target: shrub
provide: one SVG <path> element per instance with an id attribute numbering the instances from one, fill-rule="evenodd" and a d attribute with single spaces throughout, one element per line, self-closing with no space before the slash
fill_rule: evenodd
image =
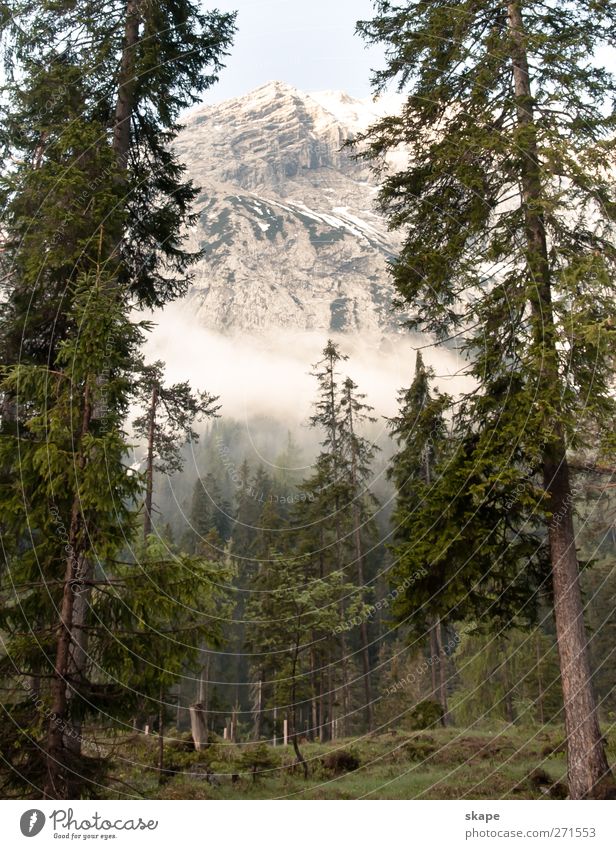
<path id="1" fill-rule="evenodd" d="M 353 771 L 359 768 L 360 762 L 357 756 L 349 750 L 338 750 L 328 753 L 323 759 L 323 763 L 326 768 L 335 774 L 339 774 Z"/>
<path id="2" fill-rule="evenodd" d="M 424 700 L 418 704 L 409 712 L 408 721 L 411 730 L 422 730 L 435 727 L 441 724 L 443 715 L 443 710 L 440 704 L 431 700 Z"/>

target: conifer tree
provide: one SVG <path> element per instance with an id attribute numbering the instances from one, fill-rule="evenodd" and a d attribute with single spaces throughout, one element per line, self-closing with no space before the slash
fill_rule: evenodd
<path id="1" fill-rule="evenodd" d="M 364 403 L 365 395 L 357 391 L 358 387 L 348 376 L 343 383 L 341 391 L 340 404 L 341 423 L 340 432 L 341 449 L 346 460 L 346 471 L 348 478 L 348 494 L 351 501 L 353 550 L 360 599 L 365 601 L 366 587 L 365 556 L 362 531 L 370 522 L 369 508 L 375 501 L 369 490 L 371 474 L 371 466 L 377 447 L 357 431 L 364 422 L 376 422 L 375 418 L 371 415 L 373 408 Z M 365 699 L 366 724 L 369 731 L 373 731 L 373 703 L 371 681 L 370 643 L 366 618 L 362 618 L 359 625 Z"/>
<path id="2" fill-rule="evenodd" d="M 160 360 L 151 365 L 144 365 L 140 370 L 137 398 L 144 410 L 143 414 L 133 421 L 133 428 L 137 437 L 145 440 L 147 445 L 146 466 L 146 478 L 143 533 L 145 539 L 152 531 L 152 519 L 154 480 L 154 472 L 170 475 L 180 471 L 183 466 L 181 450 L 185 442 L 195 443 L 199 435 L 192 429 L 195 421 L 216 416 L 221 405 L 215 406 L 218 397 L 205 392 L 193 392 L 188 382 L 164 386 L 164 365 Z"/>
<path id="3" fill-rule="evenodd" d="M 616 197 L 610 173 L 615 163 L 614 77 L 589 59 L 598 45 L 613 43 L 616 10 L 608 3 L 495 2 L 448 3 L 437 0 L 395 3 L 378 0 L 374 20 L 358 24 L 362 36 L 387 48 L 386 67 L 374 76 L 377 91 L 393 80 L 408 94 L 401 115 L 384 118 L 365 135 L 366 155 L 375 162 L 401 145 L 409 146 L 409 165 L 398 172 L 382 172 L 381 208 L 406 239 L 391 272 L 402 303 L 410 309 L 412 326 L 444 338 L 462 335 L 478 389 L 460 405 L 455 424 L 460 446 L 447 472 L 451 523 L 469 512 L 479 520 L 462 522 L 467 549 L 474 552 L 497 537 L 510 539 L 516 555 L 508 563 L 533 562 L 515 537 L 541 516 L 548 541 L 568 744 L 570 797 L 599 796 L 610 780 L 591 682 L 573 523 L 573 501 L 567 451 L 584 443 L 590 422 L 601 438 L 613 428 L 614 406 L 609 389 L 613 374 L 613 337 Z M 517 504 L 515 524 L 503 503 Z"/>
<path id="4" fill-rule="evenodd" d="M 74 293 L 71 320 L 79 329 L 79 335 L 59 344 L 56 369 L 24 364 L 6 369 L 2 389 L 15 400 L 18 414 L 13 434 L 5 434 L 1 442 L 2 464 L 7 478 L 1 497 L 13 546 L 7 551 L 8 571 L 17 594 L 7 608 L 11 633 L 19 634 L 19 621 L 24 602 L 18 594 L 30 585 L 34 589 L 25 595 L 32 619 L 47 636 L 42 646 L 35 641 L 10 640 L 4 662 L 6 668 L 14 662 L 16 675 L 28 675 L 31 669 L 48 683 L 49 706 L 45 777 L 38 774 L 39 786 L 49 798 L 66 798 L 74 766 L 72 740 L 66 738 L 72 696 L 80 684 L 85 641 L 84 624 L 79 617 L 80 602 L 89 595 L 94 575 L 88 564 L 115 556 L 126 538 L 131 536 L 132 517 L 128 506 L 138 493 L 139 479 L 128 474 L 124 463 L 127 447 L 121 428 L 126 409 L 131 363 L 141 336 L 127 319 L 126 310 L 98 276 L 94 282 L 84 275 Z M 107 377 L 104 389 L 96 378 L 105 368 Z"/>
<path id="5" fill-rule="evenodd" d="M 413 516 L 420 510 L 423 499 L 430 499 L 431 486 L 437 471 L 437 462 L 446 460 L 446 442 L 447 432 L 444 414 L 451 401 L 448 397 L 433 392 L 430 385 L 434 372 L 425 366 L 420 350 L 416 356 L 415 373 L 410 389 L 399 392 L 399 415 L 389 420 L 390 430 L 400 449 L 392 458 L 387 474 L 396 487 L 396 505 L 392 515 L 394 542 L 391 547 L 395 562 L 391 570 L 393 586 L 403 585 L 409 574 L 428 574 L 429 562 L 422 562 L 416 557 L 417 529 L 413 523 Z M 425 607 L 418 602 L 417 586 L 411 581 L 404 595 L 395 598 L 394 609 L 399 621 L 411 626 L 411 633 L 420 633 L 427 629 L 430 636 L 430 656 L 439 660 L 432 667 L 434 695 L 438 694 L 442 710 L 443 723 L 447 722 L 447 703 L 446 658 L 443 648 L 441 615 L 446 612 L 438 608 L 438 596 L 429 599 Z"/>
<path id="6" fill-rule="evenodd" d="M 322 639 L 335 628 L 338 622 L 338 599 L 352 593 L 353 588 L 338 572 L 317 580 L 309 577 L 309 565 L 301 558 L 279 558 L 273 559 L 260 573 L 257 592 L 252 595 L 248 607 L 248 616 L 251 621 L 251 648 L 265 654 L 271 662 L 274 676 L 272 681 L 275 705 L 288 712 L 289 735 L 298 763 L 302 766 L 304 777 L 308 777 L 308 765 L 299 746 L 300 729 L 298 723 L 299 706 L 306 700 L 310 682 L 309 650 L 313 639 Z M 361 602 L 355 598 L 348 605 L 349 616 L 359 615 L 364 611 Z"/>
<path id="7" fill-rule="evenodd" d="M 183 248 L 184 226 L 191 221 L 191 204 L 198 193 L 170 145 L 180 128 L 177 116 L 215 82 L 234 32 L 235 15 L 201 11 L 191 0 L 169 0 L 156 4 L 114 0 L 94 6 L 87 0 L 66 4 L 16 1 L 4 4 L 0 24 L 4 64 L 8 73 L 2 110 L 2 161 L 19 163 L 17 167 L 4 168 L 5 242 L 2 262 L 10 272 L 9 294 L 3 309 L 4 357 L 49 357 L 65 333 L 67 285 L 87 263 L 87 248 L 104 224 L 104 255 L 109 257 L 118 286 L 134 295 L 139 304 L 161 305 L 186 290 L 190 264 L 200 256 Z M 15 344 L 23 337 L 24 347 Z"/>
<path id="8" fill-rule="evenodd" d="M 199 255 L 183 250 L 183 228 L 190 220 L 190 205 L 197 193 L 169 145 L 178 131 L 177 115 L 213 82 L 234 30 L 234 16 L 202 13 L 188 0 L 171 0 L 162 4 L 110 2 L 95 7 L 79 0 L 69 4 L 30 2 L 4 4 L 1 22 L 7 82 L 2 106 L 3 200 L 5 216 L 3 266 L 7 288 L 1 319 L 2 362 L 12 369 L 19 361 L 71 383 L 74 371 L 79 399 L 61 395 L 41 398 L 35 381 L 17 383 L 11 370 L 3 384 L 3 428 L 9 441 L 26 433 L 32 421 L 53 424 L 57 415 L 65 427 L 76 426 L 72 466 L 85 480 L 74 482 L 57 513 L 58 524 L 66 529 L 68 554 L 51 685 L 54 709 L 48 725 L 46 795 L 63 798 L 69 790 L 70 750 L 64 735 L 69 709 L 66 680 L 72 667 L 75 679 L 83 673 L 84 596 L 72 593 L 76 573 L 87 588 L 94 577 L 94 558 L 89 556 L 88 523 L 98 524 L 98 513 L 89 509 L 79 490 L 95 475 L 105 475 L 108 483 L 125 475 L 120 446 L 125 446 L 119 415 L 126 412 L 124 391 L 114 391 L 113 367 L 123 373 L 132 367 L 134 332 L 128 327 L 124 338 L 91 337 L 98 349 L 99 372 L 88 371 L 93 354 L 79 345 L 83 304 L 74 300 L 78 282 L 88 281 L 109 300 L 102 308 L 120 322 L 132 302 L 160 305 L 187 287 L 189 266 Z M 105 408 L 116 450 L 111 455 L 87 450 L 97 436 L 98 407 Z M 48 489 L 50 476 L 41 464 L 21 495 L 27 505 Z M 51 568 L 56 566 L 54 542 L 46 537 L 37 544 Z M 23 526 L 19 545 L 31 546 L 29 526 Z M 65 351 L 73 350 L 84 362 L 65 362 Z M 109 498 L 122 500 L 120 486 L 109 490 Z M 122 529 L 123 510 L 119 509 L 116 530 Z M 97 493 L 103 509 L 104 492 Z"/>
<path id="9" fill-rule="evenodd" d="M 188 536 L 190 540 L 190 546 L 196 550 L 200 547 L 202 542 L 210 532 L 215 531 L 222 545 L 228 541 L 231 533 L 232 514 L 230 505 L 224 498 L 219 482 L 213 473 L 208 473 L 203 480 L 201 477 L 195 481 L 191 503 L 190 516 L 190 532 Z"/>
<path id="10" fill-rule="evenodd" d="M 313 376 L 317 379 L 318 393 L 310 423 L 311 427 L 318 428 L 323 432 L 322 449 L 315 463 L 313 475 L 304 483 L 304 488 L 315 497 L 312 512 L 320 530 L 320 539 L 323 549 L 314 549 L 314 553 L 318 553 L 319 567 L 323 569 L 324 559 L 331 559 L 332 563 L 323 574 L 327 575 L 332 571 L 344 575 L 345 561 L 345 542 L 344 511 L 350 499 L 345 474 L 345 458 L 342 451 L 340 425 L 340 393 L 338 364 L 349 359 L 330 338 L 322 352 L 322 359 L 313 366 Z M 339 643 L 343 734 L 347 731 L 350 711 L 349 655 L 345 633 L 341 631 L 338 639 Z M 329 697 L 328 711 L 330 728 L 333 729 L 336 667 L 335 643 L 332 644 L 328 666 L 329 678 L 327 686 Z M 345 603 L 341 600 L 340 619 L 345 620 Z M 301 520 L 304 525 L 307 516 Z"/>

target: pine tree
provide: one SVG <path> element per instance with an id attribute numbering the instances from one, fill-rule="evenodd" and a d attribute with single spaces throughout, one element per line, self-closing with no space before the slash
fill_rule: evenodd
<path id="1" fill-rule="evenodd" d="M 393 586 L 407 586 L 405 593 L 396 597 L 393 607 L 399 622 L 412 626 L 411 634 L 428 630 L 430 641 L 430 657 L 439 659 L 439 663 L 432 666 L 433 682 L 433 694 L 441 704 L 443 723 L 447 724 L 447 661 L 443 648 L 441 617 L 445 611 L 438 608 L 438 595 L 428 601 L 427 605 L 418 604 L 418 595 L 414 580 L 408 581 L 408 576 L 428 574 L 429 563 L 416 560 L 417 531 L 413 519 L 424 499 L 429 500 L 433 480 L 437 473 L 437 464 L 446 454 L 447 431 L 444 414 L 451 401 L 448 397 L 433 392 L 430 385 L 434 372 L 425 366 L 422 355 L 417 352 L 414 378 L 409 389 L 399 393 L 400 415 L 389 420 L 390 431 L 400 448 L 392 458 L 387 475 L 394 482 L 396 489 L 396 505 L 392 515 L 394 543 L 390 546 L 395 559 L 391 572 Z"/>
<path id="2" fill-rule="evenodd" d="M 3 428 L 8 440 L 24 435 L 32 421 L 54 423 L 54 415 L 76 431 L 69 452 L 75 470 L 85 478 L 67 489 L 68 498 L 57 511 L 57 524 L 66 529 L 68 550 L 51 688 L 54 708 L 48 725 L 46 795 L 63 797 L 69 791 L 70 757 L 79 756 L 80 736 L 68 744 L 64 730 L 71 712 L 65 679 L 82 677 L 89 589 L 78 595 L 71 591 L 77 573 L 86 588 L 92 585 L 95 558 L 89 557 L 88 522 L 97 527 L 98 517 L 81 498 L 80 488 L 96 475 L 109 483 L 126 475 L 120 447 L 125 445 L 118 414 L 126 412 L 124 391 L 115 391 L 109 363 L 124 374 L 132 365 L 134 329 L 127 325 L 125 338 L 105 338 L 102 316 L 99 335 L 90 332 L 90 341 L 98 347 L 99 372 L 87 371 L 94 354 L 80 345 L 83 281 L 90 281 L 94 303 L 109 299 L 100 307 L 120 322 L 133 299 L 142 304 L 162 304 L 187 286 L 189 266 L 198 256 L 182 249 L 183 229 L 190 220 L 190 205 L 197 193 L 169 145 L 178 131 L 177 115 L 213 82 L 234 28 L 233 15 L 203 14 L 185 0 L 156 4 L 112 2 L 96 7 L 80 1 L 70 4 L 6 3 L 2 11 L 3 53 L 8 76 L 3 107 L 2 145 L 5 163 L 2 188 L 5 216 L 3 267 L 7 289 L 1 318 L 2 362 L 11 368 L 21 361 L 38 369 L 42 381 L 48 373 L 69 385 L 77 373 L 76 391 L 85 393 L 82 398 L 42 397 L 34 380 L 26 382 L 26 395 L 10 370 L 3 385 Z M 88 448 L 97 437 L 98 407 L 105 408 L 115 452 L 89 453 Z M 54 477 L 39 465 L 22 494 L 25 504 L 36 499 Z M 36 541 L 50 567 L 56 566 L 54 541 Z M 106 528 L 111 541 L 122 528 L 123 510 L 119 510 L 115 528 Z M 29 547 L 30 526 L 22 526 L 20 544 Z M 73 349 L 82 362 L 64 361 L 65 351 Z M 109 498 L 116 499 L 123 487 L 109 490 Z M 105 493 L 98 491 L 102 510 Z"/>
<path id="3" fill-rule="evenodd" d="M 186 442 L 195 443 L 199 435 L 192 429 L 195 421 L 216 416 L 221 405 L 216 405 L 217 397 L 205 392 L 193 392 L 188 382 L 164 386 L 164 365 L 160 360 L 151 365 L 141 366 L 137 398 L 144 410 L 143 414 L 133 421 L 133 428 L 137 437 L 145 440 L 147 445 L 146 466 L 146 479 L 143 534 L 145 539 L 152 531 L 152 519 L 154 480 L 154 472 L 170 475 L 180 471 L 183 467 L 181 449 Z"/>
<path id="4" fill-rule="evenodd" d="M 208 473 L 204 478 L 198 478 L 194 485 L 189 518 L 190 522 L 189 544 L 195 551 L 199 549 L 202 542 L 210 532 L 215 531 L 223 545 L 229 540 L 231 532 L 232 516 L 231 506 L 224 498 L 221 487 L 218 480 L 212 473 Z"/>
<path id="5" fill-rule="evenodd" d="M 58 348 L 57 369 L 19 364 L 5 371 L 2 389 L 17 401 L 18 416 L 13 434 L 5 434 L 1 442 L 2 466 L 7 478 L 2 493 L 6 527 L 13 545 L 7 550 L 7 566 L 15 598 L 6 602 L 10 636 L 3 663 L 8 672 L 12 663 L 18 676 L 34 675 L 48 684 L 49 707 L 45 775 L 37 774 L 39 789 L 51 798 L 66 798 L 76 766 L 73 740 L 67 738 L 72 702 L 82 678 L 81 663 L 86 637 L 80 614 L 89 597 L 94 576 L 90 564 L 116 556 L 125 539 L 132 534 L 132 518 L 129 506 L 138 493 L 140 478 L 128 475 L 124 462 L 127 446 L 121 427 L 126 410 L 132 358 L 141 339 L 137 328 L 129 324 L 126 307 L 111 295 L 99 276 L 94 282 L 85 275 L 77 284 L 70 321 L 80 328 L 79 336 L 65 339 Z M 19 639 L 25 629 L 24 612 L 44 635 L 43 641 Z M 105 368 L 107 377 L 104 387 L 96 380 Z"/>
<path id="6" fill-rule="evenodd" d="M 342 384 L 340 403 L 340 413 L 341 417 L 340 436 L 341 449 L 346 460 L 346 471 L 348 479 L 348 494 L 351 502 L 353 551 L 357 575 L 357 582 L 360 599 L 365 600 L 366 589 L 365 556 L 362 532 L 370 523 L 370 509 L 373 505 L 374 499 L 369 490 L 371 475 L 371 467 L 377 448 L 374 444 L 360 434 L 357 429 L 364 423 L 377 421 L 372 415 L 373 408 L 364 403 L 365 395 L 357 391 L 358 387 L 348 376 Z M 359 625 L 365 698 L 366 725 L 369 732 L 373 730 L 373 705 L 371 677 L 370 643 L 367 620 L 362 618 Z"/>
<path id="7" fill-rule="evenodd" d="M 319 579 L 310 578 L 310 565 L 302 558 L 281 558 L 274 558 L 261 572 L 248 606 L 247 615 L 251 622 L 250 643 L 252 650 L 264 653 L 271 664 L 273 676 L 272 681 L 274 704 L 288 712 L 289 726 L 289 738 L 306 777 L 308 776 L 308 766 L 299 746 L 300 729 L 298 723 L 298 712 L 309 691 L 310 679 L 309 649 L 312 641 L 324 639 L 337 626 L 339 599 L 353 592 L 353 586 L 345 582 L 339 572 Z M 364 609 L 356 598 L 348 606 L 349 615 L 360 615 Z"/>
<path id="8" fill-rule="evenodd" d="M 372 514 L 376 502 L 369 490 L 371 466 L 377 447 L 359 433 L 363 423 L 374 420 L 364 398 L 351 378 L 341 381 L 336 367 L 347 359 L 332 340 L 328 340 L 320 360 L 312 369 L 318 383 L 318 394 L 310 424 L 323 432 L 322 449 L 314 464 L 313 473 L 299 486 L 300 500 L 292 514 L 292 523 L 300 551 L 304 553 L 314 579 L 336 573 L 344 576 L 350 569 L 357 574 L 356 600 L 364 603 L 368 581 L 367 569 L 366 542 L 374 537 Z M 359 649 L 355 651 L 354 639 L 347 640 L 347 627 L 338 628 L 328 646 L 315 647 L 312 658 L 314 674 L 311 710 L 315 728 L 333 728 L 335 704 L 336 655 L 340 655 L 340 673 L 343 716 L 342 733 L 348 732 L 352 710 L 351 665 L 356 654 L 361 660 L 363 674 L 357 677 L 363 684 L 366 727 L 371 729 L 373 725 L 370 642 L 367 619 L 359 621 Z M 348 620 L 346 601 L 341 600 L 340 616 L 342 625 Z M 319 680 L 317 669 L 327 669 L 327 682 Z M 329 693 L 327 708 L 322 697 L 323 692 Z"/>
<path id="9" fill-rule="evenodd" d="M 446 338 L 463 333 L 477 389 L 459 409 L 457 424 L 469 462 L 452 462 L 448 476 L 450 497 L 464 487 L 469 515 L 492 506 L 500 490 L 507 489 L 516 503 L 526 499 L 529 515 L 542 516 L 548 539 L 568 743 L 570 796 L 578 799 L 600 794 L 609 774 L 591 682 L 573 524 L 573 500 L 566 451 L 583 443 L 589 421 L 600 435 L 612 428 L 614 411 L 609 389 L 613 374 L 613 337 L 616 195 L 609 173 L 614 164 L 614 114 L 610 106 L 616 86 L 610 73 L 588 60 L 599 43 L 612 43 L 616 11 L 607 3 L 477 2 L 456 4 L 416 0 L 400 5 L 377 1 L 375 20 L 358 24 L 363 37 L 388 47 L 386 67 L 374 77 L 377 91 L 393 79 L 409 91 L 402 114 L 382 120 L 366 134 L 367 156 L 375 161 L 401 144 L 410 146 L 409 166 L 396 173 L 384 173 L 380 202 L 393 227 L 403 229 L 406 241 L 391 270 L 401 301 L 410 307 L 412 326 Z M 486 533 L 485 539 L 526 530 L 523 523 L 512 528 L 503 510 L 490 525 L 466 521 L 457 527 Z M 481 537 L 469 534 L 469 550 Z"/>
<path id="10" fill-rule="evenodd" d="M 300 525 L 309 527 L 312 540 L 316 529 L 318 546 L 311 553 L 318 561 L 319 574 L 324 577 L 332 572 L 344 576 L 345 564 L 345 543 L 349 536 L 345 528 L 345 507 L 349 502 L 348 479 L 345 474 L 346 463 L 341 444 L 340 388 L 337 365 L 349 359 L 330 338 L 322 352 L 322 359 L 313 366 L 313 376 L 317 379 L 318 392 L 310 422 L 311 426 L 323 431 L 322 449 L 314 465 L 314 472 L 301 487 L 314 498 L 309 514 L 299 511 Z M 350 693 L 349 654 L 345 632 L 341 631 L 337 641 L 332 641 L 327 667 L 328 679 L 326 686 L 328 694 L 328 724 L 333 733 L 334 726 L 336 662 L 337 649 L 340 656 L 340 669 L 342 704 L 342 728 L 344 737 L 348 729 L 350 710 Z M 345 602 L 341 601 L 340 618 L 343 622 L 346 617 Z M 331 560 L 331 565 L 326 565 L 327 560 Z"/>

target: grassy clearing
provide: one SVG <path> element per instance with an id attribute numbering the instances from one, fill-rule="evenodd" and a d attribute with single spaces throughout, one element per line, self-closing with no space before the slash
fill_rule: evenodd
<path id="1" fill-rule="evenodd" d="M 166 781 L 159 787 L 156 769 L 156 738 L 128 737 L 118 746 L 114 775 L 125 784 L 120 785 L 123 794 L 165 799 L 486 799 L 563 798 L 566 794 L 566 764 L 561 727 L 527 728 L 507 728 L 472 731 L 454 728 L 383 734 L 337 741 L 333 744 L 304 743 L 301 748 L 311 768 L 307 781 L 295 765 L 292 747 L 267 748 L 265 757 L 272 762 L 263 765 L 263 745 L 261 749 L 261 762 L 255 779 L 249 765 L 255 744 L 237 745 L 216 741 L 203 752 L 191 752 L 185 739 L 168 742 L 165 746 Z M 345 765 L 336 765 L 342 751 L 358 761 L 357 768 L 345 772 Z M 612 761 L 616 760 L 616 740 L 614 736 L 609 751 Z"/>

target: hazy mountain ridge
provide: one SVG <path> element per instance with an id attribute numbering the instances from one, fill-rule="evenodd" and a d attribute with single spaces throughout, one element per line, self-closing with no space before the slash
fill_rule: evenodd
<path id="1" fill-rule="evenodd" d="M 390 309 L 392 290 L 385 263 L 396 253 L 398 243 L 374 209 L 377 182 L 363 163 L 357 163 L 343 147 L 345 141 L 376 120 L 381 113 L 397 108 L 395 97 L 381 103 L 354 99 L 341 92 L 326 92 L 309 95 L 275 81 L 245 96 L 196 110 L 189 116 L 177 146 L 197 185 L 203 189 L 195 207 L 201 219 L 190 235 L 192 246 L 205 248 L 206 255 L 196 268 L 195 283 L 185 303 L 204 327 L 226 331 L 257 331 L 281 328 L 326 331 L 381 331 L 395 329 L 399 323 Z"/>

